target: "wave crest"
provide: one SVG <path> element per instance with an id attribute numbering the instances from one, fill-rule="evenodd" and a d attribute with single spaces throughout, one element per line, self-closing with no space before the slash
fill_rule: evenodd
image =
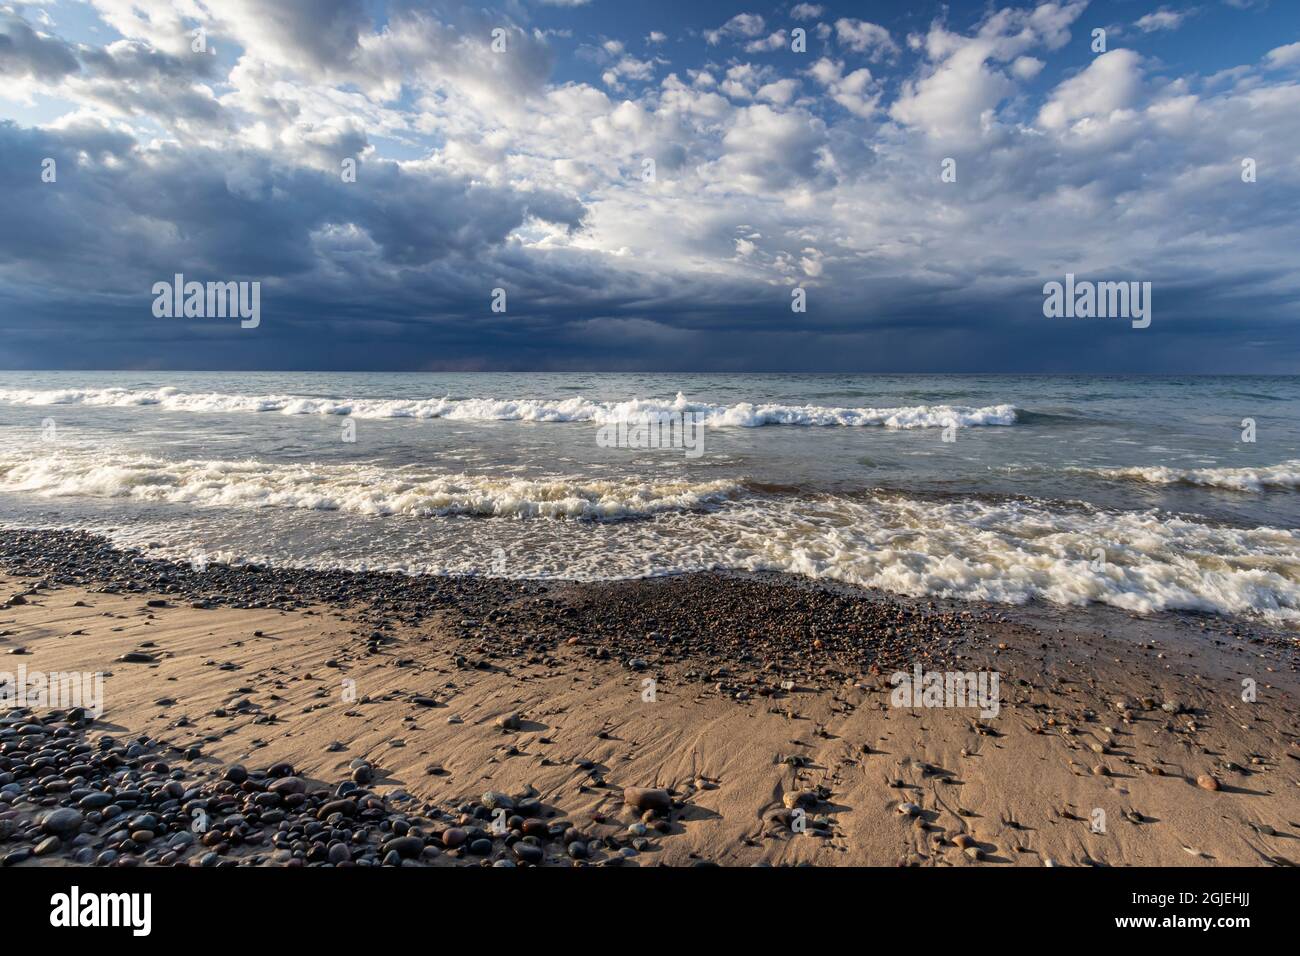
<path id="1" fill-rule="evenodd" d="M 1259 492 L 1269 489 L 1294 489 L 1300 487 L 1300 460 L 1289 460 L 1278 464 L 1264 467 L 1182 469 L 1163 466 L 1107 468 L 1074 468 L 1070 470 L 1110 479 L 1139 481 L 1157 485 L 1183 485 L 1218 488 L 1243 492 Z"/>
<path id="2" fill-rule="evenodd" d="M 428 472 L 363 465 L 272 464 L 255 461 L 190 460 L 174 461 L 141 455 L 108 460 L 92 454 L 64 453 L 0 462 L 0 488 L 52 497 L 83 496 L 216 507 L 269 507 L 348 512 L 368 516 L 433 517 L 455 515 L 602 520 L 644 517 L 664 512 L 697 510 L 718 503 L 744 491 L 740 483 L 723 480 L 695 483 L 681 481 L 549 479 L 519 479 Z"/>
<path id="3" fill-rule="evenodd" d="M 289 415 L 336 415 L 370 419 L 399 418 L 426 419 L 442 418 L 466 421 L 581 422 L 604 424 L 650 414 L 691 412 L 701 416 L 707 427 L 755 427 L 766 425 L 880 427 L 903 429 L 943 427 L 1006 426 L 1017 424 L 1017 408 L 1009 403 L 980 407 L 947 404 L 888 407 L 837 407 L 744 402 L 728 405 L 688 401 L 680 391 L 673 401 L 633 399 L 621 402 L 602 402 L 579 397 L 560 400 L 475 398 L 385 399 L 339 399 L 275 394 L 255 396 L 216 392 L 186 393 L 171 386 L 152 390 L 117 388 L 41 390 L 0 389 L 0 403 L 31 406 L 78 405 L 97 407 L 128 407 L 157 406 L 173 412 L 278 412 Z"/>

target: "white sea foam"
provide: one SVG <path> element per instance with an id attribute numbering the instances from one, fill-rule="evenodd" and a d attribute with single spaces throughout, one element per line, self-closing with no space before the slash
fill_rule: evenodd
<path id="1" fill-rule="evenodd" d="M 634 480 L 524 479 L 439 473 L 413 468 L 388 468 L 367 465 L 271 464 L 256 461 L 188 460 L 174 461 L 143 455 L 109 458 L 97 453 L 65 452 L 32 457 L 0 459 L 0 488 L 51 497 L 80 496 L 228 508 L 281 508 L 347 512 L 358 515 L 427 517 L 461 515 L 589 519 L 614 519 L 642 517 L 665 511 L 703 508 L 740 491 L 740 485 L 729 481 L 700 482 Z"/>
<path id="2" fill-rule="evenodd" d="M 942 404 L 875 408 L 743 403 L 731 405 L 690 402 L 680 392 L 673 401 L 633 399 L 621 402 L 602 402 L 579 397 L 560 400 L 477 398 L 383 399 L 341 399 L 283 395 L 244 395 L 216 392 L 190 393 L 167 387 L 150 390 L 113 388 L 44 390 L 0 389 L 0 403 L 31 406 L 76 405 L 104 407 L 157 406 L 170 411 L 201 412 L 278 412 L 290 415 L 349 415 L 359 418 L 443 418 L 465 421 L 585 422 L 604 424 L 656 413 L 697 413 L 709 427 L 757 427 L 767 425 L 827 426 L 879 426 L 902 429 L 944 427 L 951 423 L 961 427 L 1016 424 L 1018 410 L 1010 403 L 981 407 Z"/>
<path id="3" fill-rule="evenodd" d="M 1244 492 L 1259 492 L 1268 489 L 1300 489 L 1300 460 L 1289 460 L 1278 464 L 1260 467 L 1184 469 L 1160 466 L 1088 469 L 1075 468 L 1071 471 L 1090 474 L 1109 479 L 1131 480 L 1160 485 L 1189 485 L 1218 488 Z"/>
<path id="4" fill-rule="evenodd" d="M 867 500 L 832 498 L 747 516 L 727 511 L 736 531 L 732 540 L 718 543 L 723 564 L 745 568 L 783 570 L 816 578 L 827 577 L 915 596 L 926 595 L 1016 603 L 1038 598 L 1073 606 L 1098 602 L 1141 613 L 1178 609 L 1234 614 L 1258 614 L 1275 621 L 1300 622 L 1300 533 L 1286 529 L 1226 527 L 1157 511 L 1122 512 L 1024 499 L 993 502 L 972 498 L 938 501 L 880 495 Z"/>
<path id="5" fill-rule="evenodd" d="M 134 534 L 175 540 L 176 546 L 305 566 L 403 569 L 415 573 L 496 573 L 522 578 L 611 579 L 714 568 L 774 570 L 865 585 L 901 594 L 1019 603 L 1035 599 L 1075 605 L 1101 603 L 1141 613 L 1174 609 L 1250 615 L 1300 625 L 1300 532 L 1270 527 L 1235 527 L 1157 511 L 1121 511 L 1037 499 L 919 498 L 883 493 L 857 496 L 768 494 L 736 481 L 485 476 L 366 464 L 293 464 L 211 460 L 170 461 L 149 456 L 63 449 L 49 454 L 0 457 L 0 491 L 54 501 L 75 495 L 137 504 L 171 504 L 161 519 L 174 532 L 161 534 L 147 520 L 134 524 Z M 494 520 L 449 524 L 441 516 L 482 515 Z M 509 555 L 499 570 L 490 565 L 496 552 Z"/>

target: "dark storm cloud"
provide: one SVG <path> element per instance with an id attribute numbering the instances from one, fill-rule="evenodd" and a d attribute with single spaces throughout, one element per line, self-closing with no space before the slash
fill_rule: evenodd
<path id="1" fill-rule="evenodd" d="M 9 192 L 8 212 L 12 222 L 28 223 L 32 231 L 0 233 L 0 266 L 12 279 L 17 273 L 57 275 L 65 288 L 124 290 L 127 283 L 176 269 L 281 279 L 311 270 L 319 260 L 313 237 L 325 228 L 360 229 L 373 241 L 373 254 L 380 265 L 417 267 L 451 255 L 470 257 L 496 245 L 531 216 L 577 229 L 583 216 L 580 204 L 545 190 L 524 191 L 489 186 L 434 170 L 412 171 L 384 161 L 362 162 L 355 182 L 345 182 L 339 173 L 278 164 L 273 156 L 244 151 L 166 148 L 145 152 L 130 138 L 102 127 L 82 126 L 56 131 L 28 130 L 0 123 L 0 177 L 17 185 Z M 47 184 L 32 174 L 47 155 L 58 162 L 59 181 Z M 67 258 L 90 265 L 86 270 L 69 269 Z M 61 251 L 58 260 L 49 254 L 52 243 Z M 111 276 L 98 271 L 115 262 Z"/>
<path id="2" fill-rule="evenodd" d="M 948 370 L 1292 370 L 1300 343 L 1295 311 L 1300 94 L 1291 54 L 1264 38 L 1256 61 L 1213 78 L 1174 74 L 1155 58 L 1127 48 L 1057 63 L 1085 38 L 1080 0 L 970 8 L 905 31 L 828 13 L 807 57 L 766 40 L 787 25 L 772 19 L 752 36 L 702 8 L 693 27 L 702 55 L 688 60 L 683 43 L 642 44 L 640 37 L 576 31 L 568 51 L 596 72 L 584 80 L 564 71 L 562 32 L 539 30 L 529 6 L 345 0 L 215 0 L 200 7 L 155 0 L 94 0 L 104 20 L 102 46 L 44 33 L 30 7 L 0 13 L 0 94 L 48 117 L 0 123 L 0 366 Z M 1045 319 L 1042 285 L 1069 272 L 1093 279 L 1153 282 L 1155 322 L 1140 333 L 1123 321 Z M 193 281 L 261 281 L 263 321 L 255 331 L 213 320 L 153 318 L 151 286 L 180 272 Z M 200 26 L 218 55 L 193 52 L 190 32 Z M 504 315 L 489 308 L 495 288 L 509 296 Z M 804 289 L 808 311 L 791 311 L 792 289 Z M 1256 182 L 1242 178 L 1245 157 L 1259 167 Z M 956 181 L 938 176 L 951 158 Z"/>

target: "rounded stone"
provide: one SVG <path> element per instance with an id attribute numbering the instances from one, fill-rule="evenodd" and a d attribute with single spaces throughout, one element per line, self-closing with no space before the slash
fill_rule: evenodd
<path id="1" fill-rule="evenodd" d="M 820 802 L 820 798 L 816 791 L 810 790 L 798 790 L 794 791 L 787 791 L 783 796 L 783 805 L 788 809 L 803 808 L 807 809 L 814 807 Z"/>
<path id="2" fill-rule="evenodd" d="M 650 811 L 665 813 L 671 810 L 671 797 L 666 789 L 658 788 L 651 788 L 629 787 L 623 791 L 624 804 L 643 812 Z"/>
<path id="3" fill-rule="evenodd" d="M 347 845 L 343 843 L 334 843 L 328 850 L 328 860 L 335 865 L 351 861 L 352 857 L 351 851 Z"/>
<path id="4" fill-rule="evenodd" d="M 542 848 L 533 844 L 520 841 L 513 846 L 513 851 L 515 855 L 520 861 L 534 865 L 540 864 L 544 858 L 544 852 Z"/>
<path id="5" fill-rule="evenodd" d="M 44 833 L 62 836 L 79 830 L 83 822 L 83 816 L 79 811 L 69 808 L 60 808 L 49 812 L 41 818 L 41 827 Z"/>

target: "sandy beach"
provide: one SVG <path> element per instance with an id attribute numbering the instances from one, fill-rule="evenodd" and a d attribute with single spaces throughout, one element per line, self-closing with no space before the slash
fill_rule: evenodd
<path id="1" fill-rule="evenodd" d="M 916 601 L 781 576 L 700 574 L 613 583 L 566 584 L 174 565 L 77 533 L 3 531 L 0 544 L 0 671 L 103 673 L 102 714 L 93 719 L 51 708 L 5 709 L 0 730 L 0 864 L 82 864 L 726 865 L 1128 866 L 1290 865 L 1300 858 L 1300 730 L 1295 636 L 1210 616 Z M 973 706 L 899 706 L 891 674 L 926 672 L 997 674 L 996 714 Z"/>

